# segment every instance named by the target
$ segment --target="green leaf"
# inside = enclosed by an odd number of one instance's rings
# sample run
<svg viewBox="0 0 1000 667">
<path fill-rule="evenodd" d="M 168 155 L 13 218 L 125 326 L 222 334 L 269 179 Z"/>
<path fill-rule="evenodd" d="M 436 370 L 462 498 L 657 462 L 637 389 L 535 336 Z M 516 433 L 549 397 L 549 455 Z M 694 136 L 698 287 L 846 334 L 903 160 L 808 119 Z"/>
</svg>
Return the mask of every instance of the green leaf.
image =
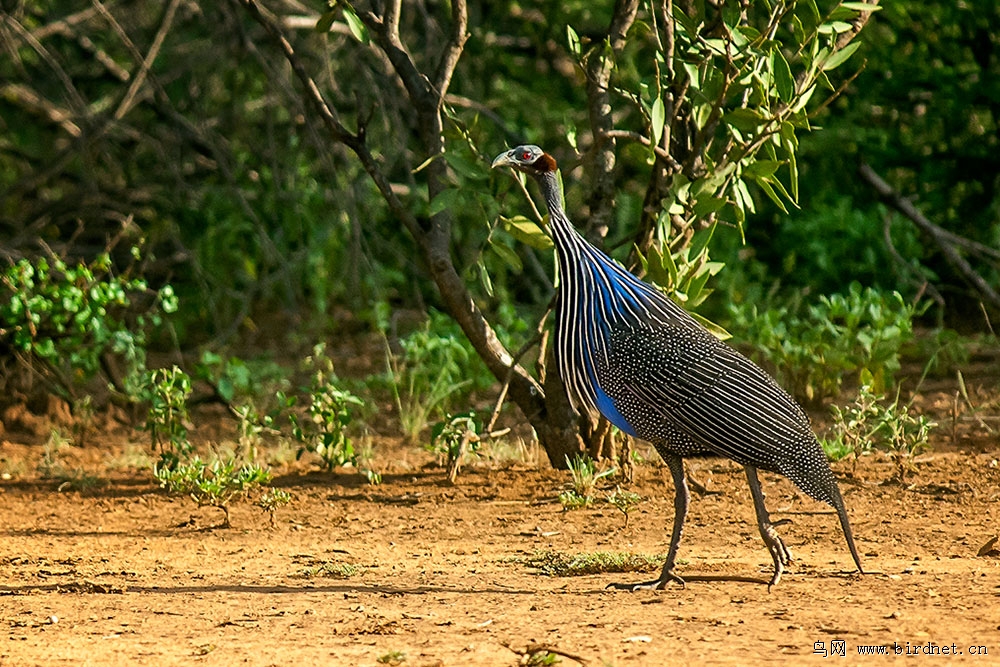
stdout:
<svg viewBox="0 0 1000 667">
<path fill-rule="evenodd" d="M 738 108 L 724 114 L 723 118 L 726 123 L 738 129 L 746 131 L 752 131 L 767 121 L 762 114 L 752 109 L 744 108 Z"/>
<path fill-rule="evenodd" d="M 577 33 L 573 28 L 573 27 L 567 24 L 566 29 L 568 46 L 571 53 L 578 57 L 581 55 L 581 44 L 580 39 Z"/>
<path fill-rule="evenodd" d="M 822 71 L 828 71 L 834 69 L 844 63 L 861 46 L 861 42 L 853 42 L 831 55 L 821 66 Z"/>
<path fill-rule="evenodd" d="M 852 28 L 851 24 L 843 21 L 830 21 L 832 22 L 824 23 L 817 28 L 817 32 L 821 34 L 838 34 L 850 31 Z"/>
<path fill-rule="evenodd" d="M 360 42 L 367 45 L 370 41 L 369 33 L 367 28 L 356 13 L 353 8 L 345 4 L 342 7 L 346 22 L 353 36 Z"/>
<path fill-rule="evenodd" d="M 330 29 L 336 18 L 337 14 L 336 10 L 332 10 L 322 14 L 315 27 L 316 32 L 323 34 L 329 32 Z"/>
<path fill-rule="evenodd" d="M 550 237 L 534 222 L 523 216 L 515 216 L 511 218 L 501 218 L 505 230 L 518 240 L 532 247 L 542 250 L 547 250 L 553 247 L 553 243 Z"/>
<path fill-rule="evenodd" d="M 494 291 L 493 284 L 482 258 L 481 256 L 476 264 L 478 271 L 481 283 L 488 296 L 493 297 L 494 295 Z"/>
<path fill-rule="evenodd" d="M 713 224 L 707 228 L 698 231 L 692 236 L 689 247 L 689 256 L 696 258 L 705 250 L 712 238 L 717 224 Z"/>
<path fill-rule="evenodd" d="M 792 112 L 795 113 L 804 108 L 808 103 L 816 89 L 816 85 L 814 84 L 800 95 L 792 107 Z"/>
<path fill-rule="evenodd" d="M 659 145 L 663 132 L 665 124 L 665 106 L 662 97 L 657 96 L 652 106 L 651 115 L 653 147 Z"/>
<path fill-rule="evenodd" d="M 781 166 L 781 162 L 770 160 L 755 160 L 743 168 L 742 175 L 753 178 L 768 178 L 774 175 L 779 167 Z"/>
<path fill-rule="evenodd" d="M 791 101 L 795 92 L 795 83 L 788 63 L 781 52 L 780 48 L 775 48 L 772 52 L 772 66 L 775 86 L 779 97 L 783 102 L 787 103 Z"/>
<path fill-rule="evenodd" d="M 873 12 L 882 10 L 882 6 L 861 2 L 844 2 L 839 6 L 849 9 L 861 12 Z"/>
<path fill-rule="evenodd" d="M 788 212 L 783 200 L 778 196 L 771 184 L 771 180 L 762 177 L 758 178 L 752 178 L 765 193 L 784 213 Z"/>
<path fill-rule="evenodd" d="M 514 250 L 510 248 L 498 240 L 490 243 L 490 249 L 497 255 L 512 269 L 519 274 L 523 269 L 523 265 L 520 258 Z"/>
<path fill-rule="evenodd" d="M 725 199 L 717 197 L 712 196 L 708 197 L 699 198 L 693 208 L 693 213 L 699 218 L 703 218 L 722 209 L 727 203 Z"/>
<path fill-rule="evenodd" d="M 434 216 L 446 210 L 455 208 L 457 203 L 462 195 L 462 191 L 456 188 L 448 188 L 438 193 L 430 203 L 429 210 L 429 215 Z"/>
<path fill-rule="evenodd" d="M 463 155 L 455 151 L 445 151 L 444 158 L 448 164 L 456 173 L 464 178 L 474 180 L 487 180 L 489 177 L 489 172 L 485 167 L 482 162 L 469 160 Z"/>
</svg>

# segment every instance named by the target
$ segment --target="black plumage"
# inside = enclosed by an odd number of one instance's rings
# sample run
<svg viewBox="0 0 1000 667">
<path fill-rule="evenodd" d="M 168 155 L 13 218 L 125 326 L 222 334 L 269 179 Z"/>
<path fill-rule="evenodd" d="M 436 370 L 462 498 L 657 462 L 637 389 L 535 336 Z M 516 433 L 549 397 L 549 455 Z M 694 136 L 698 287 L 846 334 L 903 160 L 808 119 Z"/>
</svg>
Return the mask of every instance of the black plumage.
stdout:
<svg viewBox="0 0 1000 667">
<path fill-rule="evenodd" d="M 769 520 L 756 469 L 782 473 L 813 498 L 835 507 L 857 570 L 863 571 L 837 481 L 801 407 L 767 374 L 747 358 L 712 335 L 677 304 L 624 269 L 580 235 L 563 212 L 555 160 L 536 146 L 526 145 L 505 152 L 495 159 L 492 166 L 509 166 L 535 177 L 546 200 L 557 257 L 559 280 L 556 308 L 555 352 L 558 371 L 578 409 L 601 414 L 623 431 L 652 443 L 668 465 L 675 484 L 675 520 L 667 559 L 659 579 L 627 588 L 662 587 L 668 581 L 684 582 L 673 570 L 689 499 L 682 457 L 705 453 L 725 456 L 744 466 L 753 498 L 760 532 L 771 554 L 775 569 L 769 585 L 776 585 L 791 555 Z"/>
</svg>

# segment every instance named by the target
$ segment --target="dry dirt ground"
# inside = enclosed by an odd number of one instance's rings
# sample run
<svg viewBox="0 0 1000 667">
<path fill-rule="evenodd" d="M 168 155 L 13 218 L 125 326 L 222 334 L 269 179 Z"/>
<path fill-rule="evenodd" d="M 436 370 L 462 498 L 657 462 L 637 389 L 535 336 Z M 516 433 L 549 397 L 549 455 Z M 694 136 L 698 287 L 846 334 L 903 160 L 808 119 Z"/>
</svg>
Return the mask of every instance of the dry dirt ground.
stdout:
<svg viewBox="0 0 1000 667">
<path fill-rule="evenodd" d="M 420 453 L 387 447 L 378 452 L 385 475 L 381 486 L 368 486 L 358 474 L 322 474 L 302 464 L 281 470 L 275 484 L 293 493 L 294 504 L 279 510 L 275 527 L 249 504 L 233 508 L 233 529 L 218 528 L 220 512 L 163 494 L 142 470 L 108 466 L 109 451 L 127 444 L 96 443 L 62 452 L 64 465 L 92 469 L 106 484 L 82 490 L 70 490 L 38 473 L 42 447 L 9 431 L 0 437 L 0 620 L 0 665 L 494 665 L 543 664 L 624 665 L 798 663 L 1000 664 L 1000 553 L 986 544 L 1000 533 L 1000 446 L 992 435 L 936 439 L 934 452 L 921 456 L 910 486 L 889 482 L 895 468 L 882 456 L 865 457 L 852 475 L 850 463 L 836 463 L 860 551 L 871 574 L 856 574 L 834 514 L 796 491 L 785 479 L 765 474 L 763 482 L 773 518 L 791 520 L 779 529 L 796 558 L 777 588 L 738 579 L 769 576 L 770 560 L 756 529 L 750 496 L 741 468 L 721 459 L 691 460 L 688 468 L 710 493 L 695 494 L 680 552 L 682 574 L 720 575 L 723 579 L 636 593 L 604 590 L 609 583 L 647 579 L 645 572 L 553 578 L 532 569 L 524 561 L 542 550 L 568 555 L 598 551 L 664 554 L 672 515 L 672 488 L 664 467 L 639 465 L 633 489 L 645 499 L 626 528 L 618 511 L 601 501 L 589 509 L 564 512 L 555 498 L 567 480 L 566 473 L 524 463 L 471 467 L 451 486 L 440 469 L 423 467 Z M 903 654 L 896 657 L 858 657 L 858 646 L 896 646 Z M 959 654 L 921 655 L 931 647 Z"/>
</svg>

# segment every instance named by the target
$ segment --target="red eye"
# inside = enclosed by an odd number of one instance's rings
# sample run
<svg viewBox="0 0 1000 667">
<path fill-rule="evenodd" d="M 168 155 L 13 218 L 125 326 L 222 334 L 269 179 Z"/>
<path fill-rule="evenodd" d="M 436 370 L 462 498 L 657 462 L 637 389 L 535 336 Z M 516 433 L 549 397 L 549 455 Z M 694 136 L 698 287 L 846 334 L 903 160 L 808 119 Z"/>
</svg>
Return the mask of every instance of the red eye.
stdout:
<svg viewBox="0 0 1000 667">
<path fill-rule="evenodd" d="M 528 160 L 531 156 L 531 153 L 530 153 L 526 151 L 522 153 L 521 158 L 524 161 Z"/>
</svg>

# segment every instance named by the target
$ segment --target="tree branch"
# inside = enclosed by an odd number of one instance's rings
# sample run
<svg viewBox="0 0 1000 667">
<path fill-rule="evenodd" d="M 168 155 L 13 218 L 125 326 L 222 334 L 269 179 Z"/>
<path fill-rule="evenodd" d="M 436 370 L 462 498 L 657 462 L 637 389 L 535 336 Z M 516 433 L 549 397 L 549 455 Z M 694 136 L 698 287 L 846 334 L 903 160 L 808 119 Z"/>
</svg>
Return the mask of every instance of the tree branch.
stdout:
<svg viewBox="0 0 1000 667">
<path fill-rule="evenodd" d="M 591 53 L 587 65 L 587 84 L 588 114 L 594 143 L 588 169 L 591 181 L 590 195 L 588 201 L 590 216 L 587 233 L 602 238 L 606 236 L 613 214 L 614 194 L 615 140 L 607 135 L 613 128 L 612 107 L 610 99 L 610 80 L 615 60 L 625 45 L 627 32 L 635 20 L 639 4 L 638 0 L 616 0 L 606 40 Z"/>
<path fill-rule="evenodd" d="M 261 8 L 256 0 L 230 0 L 235 4 L 241 4 L 279 47 L 302 86 L 306 104 L 318 114 L 331 137 L 354 152 L 365 171 L 375 184 L 393 216 L 401 222 L 419 246 L 446 308 L 459 325 L 494 376 L 500 380 L 510 376 L 509 394 L 537 429 L 545 416 L 545 399 L 541 387 L 513 358 L 500 341 L 476 304 L 457 271 L 450 255 L 447 212 L 438 213 L 429 229 L 425 229 L 394 192 L 391 184 L 367 146 L 363 133 L 352 134 L 341 122 L 335 109 L 329 105 L 275 19 Z M 360 15 L 406 87 L 415 110 L 425 120 L 420 129 L 426 147 L 443 149 L 439 111 L 440 100 L 403 48 L 394 25 L 398 22 L 399 2 L 391 2 L 384 18 L 368 11 Z M 443 180 L 443 172 L 434 171 L 445 167 L 435 160 L 427 167 L 429 195 L 431 199 L 444 184 L 433 179 Z M 454 34 L 465 34 L 464 21 Z M 455 61 L 444 58 L 452 69 Z"/>
<path fill-rule="evenodd" d="M 1000 309 L 1000 296 L 957 250 L 951 238 L 951 234 L 928 220 L 911 202 L 899 194 L 868 165 L 863 163 L 859 168 L 860 176 L 873 187 L 881 199 L 903 214 L 934 241 L 946 259 L 986 302 L 996 309 Z"/>
<path fill-rule="evenodd" d="M 449 87 L 453 74 L 464 48 L 465 43 L 469 36 L 467 28 L 468 24 L 468 13 L 466 0 L 452 0 L 452 32 L 448 43 L 445 47 L 440 60 L 434 82 L 438 97 L 438 106 L 439 108 Z"/>
</svg>

